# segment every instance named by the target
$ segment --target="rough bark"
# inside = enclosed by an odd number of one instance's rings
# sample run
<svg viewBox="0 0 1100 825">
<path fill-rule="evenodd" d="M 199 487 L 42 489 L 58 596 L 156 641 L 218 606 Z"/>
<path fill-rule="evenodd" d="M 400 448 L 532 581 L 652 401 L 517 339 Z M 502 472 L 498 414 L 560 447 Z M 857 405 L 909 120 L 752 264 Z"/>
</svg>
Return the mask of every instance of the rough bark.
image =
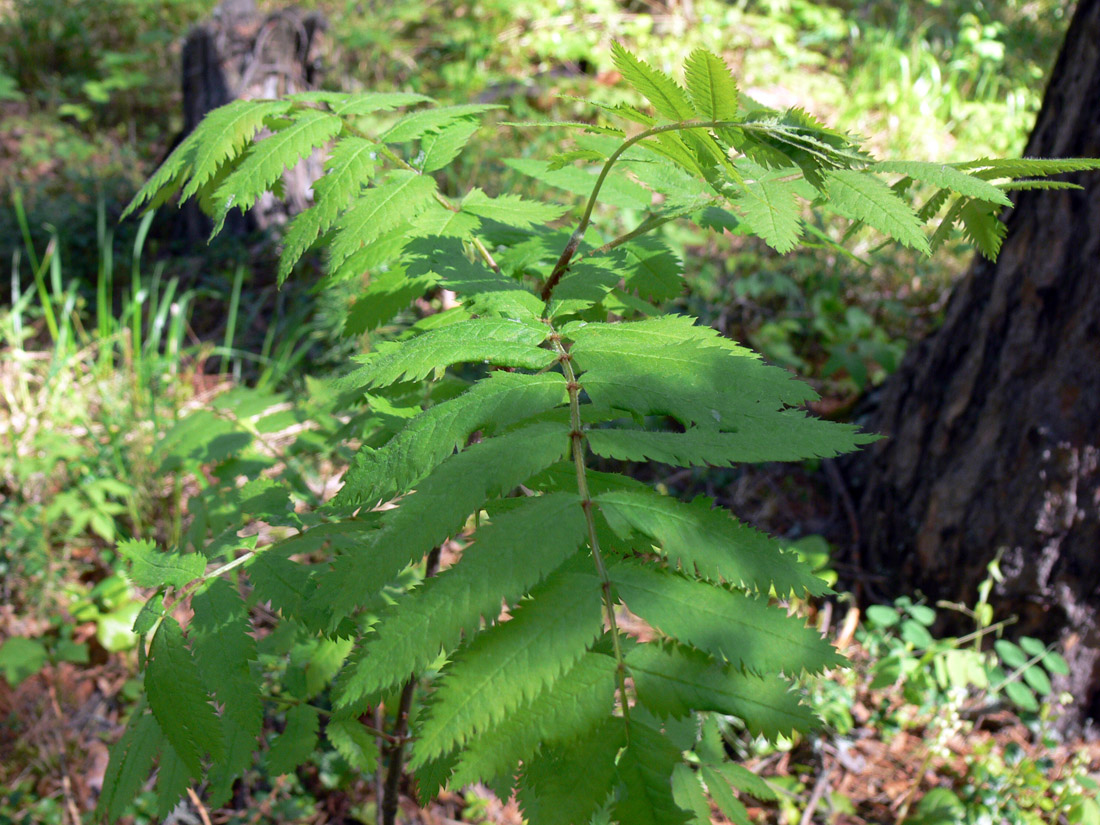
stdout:
<svg viewBox="0 0 1100 825">
<path fill-rule="evenodd" d="M 997 263 L 978 260 L 952 294 L 942 328 L 912 349 L 887 387 L 873 427 L 890 437 L 872 447 L 859 465 L 862 568 L 888 575 L 896 587 L 922 591 L 931 597 L 973 602 L 988 561 L 1002 548 L 1005 582 L 998 587 L 999 607 L 1020 616 L 1018 631 L 1065 643 L 1073 673 L 1064 687 L 1074 694 L 1080 711 L 1100 719 L 1100 377 L 1100 173 L 1074 176 L 1084 191 L 1021 193 L 1008 219 L 1008 235 Z M 1080 0 L 1025 154 L 1045 157 L 1100 156 L 1100 0 Z"/>
<path fill-rule="evenodd" d="M 190 133 L 210 110 L 240 98 L 271 98 L 316 88 L 319 83 L 319 36 L 325 25 L 322 16 L 315 14 L 304 15 L 294 8 L 260 15 L 253 0 L 223 0 L 208 23 L 194 27 L 186 38 L 182 55 L 182 79 L 184 126 L 180 139 Z M 280 223 L 310 204 L 312 182 L 321 175 L 323 160 L 318 152 L 284 175 L 285 197 L 279 200 L 266 193 L 246 217 L 233 211 L 227 220 L 227 231 L 238 235 Z M 213 225 L 192 201 L 184 205 L 181 224 L 188 240 L 204 240 Z"/>
</svg>

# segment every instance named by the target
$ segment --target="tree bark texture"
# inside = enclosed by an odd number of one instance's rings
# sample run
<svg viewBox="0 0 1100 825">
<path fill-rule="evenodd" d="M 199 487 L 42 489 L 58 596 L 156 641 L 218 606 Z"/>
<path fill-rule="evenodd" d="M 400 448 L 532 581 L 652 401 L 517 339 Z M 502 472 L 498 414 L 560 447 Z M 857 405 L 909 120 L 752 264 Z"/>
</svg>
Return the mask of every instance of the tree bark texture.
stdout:
<svg viewBox="0 0 1100 825">
<path fill-rule="evenodd" d="M 293 8 L 264 15 L 257 11 L 254 0 L 223 0 L 210 21 L 190 30 L 182 51 L 182 84 L 185 127 L 180 139 L 189 134 L 209 111 L 237 99 L 272 98 L 316 88 L 319 84 L 319 43 L 325 20 L 318 14 L 305 15 Z M 227 230 L 238 235 L 280 223 L 309 205 L 312 195 L 312 184 L 322 173 L 323 159 L 318 151 L 284 174 L 285 197 L 279 201 L 267 192 L 245 217 L 233 210 L 227 220 Z M 183 206 L 183 231 L 189 240 L 205 240 L 213 224 L 191 200 Z"/>
<path fill-rule="evenodd" d="M 996 264 L 979 258 L 951 296 L 942 328 L 913 348 L 887 386 L 872 427 L 889 438 L 873 445 L 856 464 L 862 569 L 885 574 L 894 587 L 973 604 L 988 562 L 1002 549 L 1005 580 L 997 589 L 1001 611 L 1020 615 L 1019 632 L 1064 643 L 1073 673 L 1062 687 L 1074 693 L 1079 711 L 1100 719 L 1100 376 L 1100 172 L 1073 176 L 1083 191 L 1022 192 L 1008 218 L 1008 235 Z M 1072 20 L 1025 154 L 1036 157 L 1100 157 L 1100 0 L 1081 0 Z"/>
</svg>

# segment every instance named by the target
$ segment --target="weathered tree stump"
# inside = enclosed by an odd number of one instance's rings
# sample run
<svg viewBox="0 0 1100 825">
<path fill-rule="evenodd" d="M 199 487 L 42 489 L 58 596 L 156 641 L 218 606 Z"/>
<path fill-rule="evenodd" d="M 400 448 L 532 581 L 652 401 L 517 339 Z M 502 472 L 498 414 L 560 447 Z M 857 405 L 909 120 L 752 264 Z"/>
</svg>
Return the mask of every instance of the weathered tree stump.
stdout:
<svg viewBox="0 0 1100 825">
<path fill-rule="evenodd" d="M 182 52 L 182 79 L 184 126 L 180 139 L 189 134 L 209 111 L 237 99 L 270 98 L 318 88 L 321 71 L 319 53 L 325 21 L 319 13 L 304 14 L 293 8 L 260 15 L 253 0 L 223 0 L 209 22 L 194 27 L 187 36 Z M 280 200 L 266 193 L 246 216 L 233 211 L 226 222 L 226 231 L 240 235 L 281 223 L 310 204 L 312 183 L 321 175 L 323 159 L 318 151 L 284 175 L 284 197 Z M 182 206 L 182 234 L 190 241 L 202 240 L 210 233 L 212 223 L 191 200 Z"/>
</svg>

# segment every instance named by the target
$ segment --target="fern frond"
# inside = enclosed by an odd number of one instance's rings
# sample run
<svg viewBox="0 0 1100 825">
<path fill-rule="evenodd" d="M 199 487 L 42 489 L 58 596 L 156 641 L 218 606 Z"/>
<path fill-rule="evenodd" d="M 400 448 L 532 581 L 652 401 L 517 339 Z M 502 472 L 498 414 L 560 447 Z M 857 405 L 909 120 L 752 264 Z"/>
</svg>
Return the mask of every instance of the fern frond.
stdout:
<svg viewBox="0 0 1100 825">
<path fill-rule="evenodd" d="M 280 180 L 285 170 L 291 169 L 303 158 L 311 154 L 314 149 L 325 144 L 341 131 L 343 124 L 339 118 L 325 112 L 310 109 L 300 113 L 287 124 L 266 138 L 256 143 L 240 164 L 219 186 L 213 197 L 218 206 L 211 237 L 219 233 L 231 208 L 236 207 L 243 213 L 252 207 L 258 198 Z"/>
<path fill-rule="evenodd" d="M 233 781 L 250 767 L 257 737 L 261 732 L 263 717 L 259 686 L 251 674 L 249 662 L 257 659 L 256 646 L 245 604 L 229 581 L 218 579 L 192 598 L 194 614 L 190 627 L 194 656 L 204 685 L 215 697 L 222 709 L 220 716 L 224 745 L 224 756 L 215 763 L 211 775 L 208 802 L 213 805 L 223 804 L 231 794 Z"/>
<path fill-rule="evenodd" d="M 681 752 L 661 732 L 637 720 L 632 720 L 629 731 L 629 739 L 616 767 L 616 776 L 621 788 L 612 810 L 615 820 L 622 825 L 683 825 L 690 819 L 689 814 L 677 805 L 672 794 L 671 777 L 674 767 L 682 761 Z"/>
<path fill-rule="evenodd" d="M 720 431 L 704 427 L 690 427 L 681 433 L 624 428 L 594 429 L 588 433 L 589 446 L 596 455 L 627 461 L 653 461 L 676 466 L 727 466 L 750 462 L 793 461 L 815 458 L 828 458 L 852 451 L 876 440 L 875 436 L 861 433 L 853 426 L 810 417 L 797 410 L 787 410 L 767 417 L 743 416 L 729 426 L 730 431 Z M 784 437 L 776 438 L 780 430 Z"/>
<path fill-rule="evenodd" d="M 531 760 L 525 760 L 519 784 L 518 799 L 526 819 L 533 825 L 572 825 L 589 822 L 607 800 L 614 786 L 616 758 L 625 741 L 625 726 L 620 718 L 608 718 L 582 736 L 566 745 L 547 745 Z"/>
<path fill-rule="evenodd" d="M 921 222 L 908 204 L 900 198 L 880 179 L 866 172 L 846 170 L 834 170 L 825 175 L 825 188 L 829 198 L 829 206 L 840 214 L 852 220 L 863 222 L 907 246 L 925 254 L 930 254 L 929 243 L 921 228 Z"/>
<path fill-rule="evenodd" d="M 361 192 L 362 186 L 368 182 L 376 167 L 378 146 L 372 141 L 356 137 L 349 137 L 339 141 L 331 151 L 325 165 L 325 174 L 313 184 L 315 205 L 291 219 L 283 239 L 283 249 L 279 259 L 278 281 L 281 285 L 297 261 L 319 236 L 330 228 L 341 211 Z"/>
<path fill-rule="evenodd" d="M 436 191 L 436 184 L 433 178 L 405 170 L 393 170 L 388 176 L 386 182 L 367 190 L 353 204 L 337 222 L 337 231 L 330 245 L 329 271 L 333 272 L 360 246 L 369 243 L 395 227 L 419 214 L 431 200 Z"/>
<path fill-rule="evenodd" d="M 658 717 L 685 717 L 696 711 L 711 711 L 741 718 L 753 735 L 761 735 L 773 742 L 779 737 L 808 732 L 819 724 L 809 707 L 805 706 L 786 680 L 774 675 L 756 676 L 744 672 L 731 665 L 719 664 L 705 654 L 685 647 L 656 643 L 636 646 L 626 657 L 635 685 L 639 702 Z"/>
<path fill-rule="evenodd" d="M 224 753 L 221 726 L 202 685 L 197 665 L 186 645 L 180 625 L 171 617 L 164 617 L 150 647 L 144 682 L 150 708 L 165 737 L 183 762 L 190 777 L 197 778 L 200 774 L 202 759 L 206 753 L 218 758 Z"/>
<path fill-rule="evenodd" d="M 627 539 L 633 529 L 652 538 L 662 549 L 666 557 L 689 575 L 698 574 L 714 580 L 721 580 L 753 589 L 766 596 L 773 587 L 779 598 L 807 593 L 818 597 L 830 591 L 825 583 L 793 554 L 784 552 L 778 543 L 766 535 L 731 518 L 725 511 L 712 509 L 710 500 L 700 499 L 690 504 L 648 490 L 642 491 L 617 491 L 600 494 L 596 499 L 599 509 L 616 533 Z"/>
<path fill-rule="evenodd" d="M 649 100 L 658 114 L 671 121 L 683 121 L 690 120 L 695 116 L 695 112 L 683 89 L 664 73 L 653 68 L 627 50 L 619 43 L 613 42 L 611 46 L 613 64 L 632 87 Z"/>
<path fill-rule="evenodd" d="M 602 632 L 600 580 L 593 574 L 574 569 L 560 569 L 533 591 L 530 600 L 519 604 L 510 619 L 479 634 L 444 671 L 425 718 L 421 718 L 416 735 L 415 751 L 409 766 L 414 769 L 495 724 L 558 680 L 585 652 L 588 645 Z"/>
<path fill-rule="evenodd" d="M 352 704 L 366 695 L 395 687 L 438 657 L 440 650 L 454 648 L 462 635 L 476 630 L 480 621 L 495 622 L 503 602 L 513 603 L 576 552 L 585 535 L 585 522 L 578 497 L 563 492 L 526 499 L 514 509 L 494 517 L 491 523 L 478 529 L 474 543 L 464 550 L 461 561 L 400 599 L 382 615 L 378 626 L 348 663 L 339 682 L 338 708 Z"/>
<path fill-rule="evenodd" d="M 760 674 L 777 673 L 819 672 L 844 661 L 829 644 L 799 618 L 788 616 L 783 609 L 769 606 L 765 600 L 629 562 L 619 562 L 608 573 L 628 608 L 665 634 L 747 670 Z"/>
<path fill-rule="evenodd" d="M 721 58 L 704 49 L 695 49 L 685 62 L 685 81 L 696 111 L 701 118 L 708 120 L 731 121 L 738 119 L 738 88 L 729 68 Z"/>
<path fill-rule="evenodd" d="M 517 195 L 502 195 L 491 198 L 478 188 L 474 188 L 463 198 L 461 206 L 463 211 L 480 217 L 490 219 L 509 226 L 524 229 L 537 225 L 542 225 L 558 219 L 566 211 L 563 207 L 525 199 Z"/>
<path fill-rule="evenodd" d="M 539 370 L 554 362 L 556 357 L 552 351 L 538 346 L 546 340 L 550 330 L 545 324 L 516 320 L 489 318 L 474 318 L 430 331 L 402 343 L 384 343 L 372 354 L 363 358 L 366 364 L 334 382 L 334 388 L 340 392 L 361 388 L 382 387 L 401 381 L 417 381 L 458 363 L 486 363 L 494 365 Z"/>
<path fill-rule="evenodd" d="M 978 177 L 966 173 L 951 165 L 916 161 L 880 161 L 871 167 L 873 171 L 884 173 L 899 173 L 907 177 L 973 198 L 984 200 L 1004 206 L 1011 206 L 1011 202 L 999 188 Z"/>
<path fill-rule="evenodd" d="M 586 654 L 557 681 L 485 734 L 476 735 L 463 750 L 451 780 L 452 786 L 459 787 L 479 781 L 487 782 L 496 777 L 514 775 L 519 762 L 529 760 L 541 746 L 568 745 L 609 717 L 613 708 L 616 666 L 613 657 L 591 652 Z"/>
</svg>

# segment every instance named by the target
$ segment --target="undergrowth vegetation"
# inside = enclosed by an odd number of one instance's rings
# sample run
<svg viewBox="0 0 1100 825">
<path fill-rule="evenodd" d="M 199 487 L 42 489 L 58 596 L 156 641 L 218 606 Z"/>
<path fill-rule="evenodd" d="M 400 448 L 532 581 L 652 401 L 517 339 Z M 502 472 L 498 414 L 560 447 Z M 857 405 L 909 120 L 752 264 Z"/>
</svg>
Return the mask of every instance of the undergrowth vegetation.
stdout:
<svg viewBox="0 0 1100 825">
<path fill-rule="evenodd" d="M 187 25 L 210 15 L 213 0 L 0 3 L 1 244 L 13 278 L 0 323 L 0 824 L 171 821 L 393 822 L 419 798 L 431 816 L 474 822 L 648 821 L 994 823 L 1100 823 L 1088 749 L 1069 752 L 1052 725 L 1065 701 L 1049 684 L 1065 663 L 1038 640 L 1005 641 L 988 580 L 980 605 L 930 605 L 904 597 L 858 612 L 837 584 L 821 537 L 766 538 L 696 493 L 722 496 L 746 462 L 805 458 L 803 474 L 868 436 L 805 416 L 806 405 L 837 421 L 895 369 L 907 344 L 935 325 L 948 286 L 974 248 L 996 254 L 1000 210 L 1013 179 L 1068 167 L 959 162 L 1020 151 L 1064 26 L 1062 2 L 777 0 L 535 3 L 303 4 L 329 14 L 328 83 L 348 92 L 233 105 L 182 146 L 143 193 L 159 201 L 183 188 L 221 218 L 263 192 L 307 146 L 332 146 L 314 206 L 287 226 L 279 263 L 253 239 L 202 255 L 163 240 L 171 209 L 115 225 L 132 191 L 165 154 L 180 127 L 174 48 Z M 806 498 L 797 480 L 788 480 L 747 521 Z M 975 625 L 964 637 L 936 636 L 935 618 L 962 611 Z M 614 39 L 676 77 L 687 59 L 686 90 L 609 43 Z M 732 340 L 811 380 L 817 395 Z M 935 163 L 880 165 L 873 157 L 918 157 Z M 105 777 L 106 750 L 130 723 Z M 252 142 L 261 125 L 281 140 Z M 821 122 L 868 134 L 864 143 Z"/>
<path fill-rule="evenodd" d="M 623 103 L 603 107 L 608 123 L 579 123 L 572 145 L 547 160 L 513 159 L 511 168 L 584 199 L 574 230 L 558 228 L 563 207 L 471 186 L 457 198 L 442 194 L 433 175 L 457 158 L 491 104 L 438 105 L 416 93 L 301 93 L 282 100 L 238 101 L 215 111 L 177 148 L 130 205 L 196 196 L 214 217 L 216 233 L 232 208 L 246 209 L 317 145 L 333 144 L 312 206 L 288 225 L 278 272 L 281 281 L 310 246 L 323 238 L 329 280 L 369 277 L 347 320 L 354 332 L 374 329 L 427 292 L 448 289 L 452 304 L 375 349 L 327 389 L 342 409 L 360 409 L 326 444 L 359 443 L 337 495 L 322 503 L 296 501 L 297 473 L 239 472 L 252 479 L 209 509 L 201 496 L 186 541 L 165 551 L 146 538 L 119 543 L 133 582 L 156 591 L 134 623 L 142 637 L 145 697 L 134 710 L 104 779 L 101 812 L 116 819 L 141 786 L 155 757 L 160 815 L 167 815 L 193 781 L 206 777 L 211 804 L 225 803 L 238 776 L 250 769 L 269 694 L 285 714 L 284 728 L 264 756 L 269 771 L 284 774 L 312 757 L 321 731 L 353 768 L 378 775 L 380 821 L 394 823 L 403 773 L 411 771 L 422 804 L 446 787 L 483 782 L 507 799 L 514 791 L 531 823 L 708 821 L 707 796 L 736 821 L 746 816 L 733 791 L 752 793 L 755 784 L 706 739 L 711 718 L 734 717 L 766 741 L 810 732 L 816 719 L 791 682 L 843 665 L 842 656 L 788 608 L 790 600 L 825 595 L 829 588 L 798 555 L 699 498 L 687 503 L 594 462 L 601 459 L 696 467 L 831 457 L 871 440 L 852 427 L 808 417 L 798 408 L 817 397 L 810 388 L 691 318 L 658 308 L 680 291 L 680 261 L 651 231 L 673 221 L 758 237 L 779 253 L 790 252 L 810 226 L 801 215 L 806 202 L 929 255 L 958 226 L 987 257 L 996 257 L 1005 230 L 998 217 L 1012 188 L 1063 187 L 1041 176 L 1100 166 L 1089 160 L 880 161 L 799 109 L 773 110 L 742 94 L 722 58 L 699 49 L 684 64 L 685 89 L 616 43 L 614 65 L 655 113 Z M 276 634 L 312 649 L 304 677 L 271 684 L 248 664 L 259 659 L 250 608 L 260 603 L 279 613 Z M 166 442 L 179 456 L 225 449 L 243 434 L 208 415 Z M 610 238 L 591 226 L 599 202 L 638 214 L 635 226 Z M 253 520 L 290 535 L 270 543 L 238 530 Z M 392 117 L 376 137 L 362 128 L 365 117 L 429 104 Z M 194 614 L 184 630 L 175 613 L 184 602 Z M 619 626 L 626 611 L 641 620 L 632 633 Z M 365 422 L 390 417 L 389 437 Z"/>
</svg>

